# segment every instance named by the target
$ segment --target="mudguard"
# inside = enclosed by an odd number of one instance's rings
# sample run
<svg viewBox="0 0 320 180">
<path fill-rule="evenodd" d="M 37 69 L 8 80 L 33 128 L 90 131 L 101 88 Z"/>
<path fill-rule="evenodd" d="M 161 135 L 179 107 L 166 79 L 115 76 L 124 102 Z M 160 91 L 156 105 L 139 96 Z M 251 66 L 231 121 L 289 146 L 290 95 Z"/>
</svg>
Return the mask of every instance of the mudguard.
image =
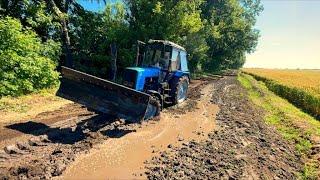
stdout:
<svg viewBox="0 0 320 180">
<path fill-rule="evenodd" d="M 174 72 L 174 76 L 178 78 L 182 77 L 183 76 L 187 76 L 190 82 L 190 78 L 189 75 L 190 77 L 190 72 L 186 71 L 182 71 L 178 70 Z"/>
<path fill-rule="evenodd" d="M 91 109 L 119 117 L 131 122 L 139 122 L 144 119 L 148 119 L 151 118 L 149 113 L 147 111 L 150 106 L 149 104 L 151 96 L 145 93 L 134 90 L 119 84 L 96 77 L 67 67 L 62 67 L 61 70 L 62 77 L 61 80 L 61 84 L 57 94 L 59 96 L 70 100 L 86 106 Z"/>
</svg>

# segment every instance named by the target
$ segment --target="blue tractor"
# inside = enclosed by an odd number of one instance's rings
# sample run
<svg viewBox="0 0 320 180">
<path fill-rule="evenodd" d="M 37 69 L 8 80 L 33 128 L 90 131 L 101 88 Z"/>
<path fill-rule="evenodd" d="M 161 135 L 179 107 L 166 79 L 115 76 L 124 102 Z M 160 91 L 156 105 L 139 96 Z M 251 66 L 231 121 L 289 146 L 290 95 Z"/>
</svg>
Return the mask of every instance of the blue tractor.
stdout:
<svg viewBox="0 0 320 180">
<path fill-rule="evenodd" d="M 119 84 L 109 81 L 66 67 L 62 67 L 61 73 L 62 73 L 61 85 L 57 94 L 62 97 L 72 100 L 95 110 L 114 115 L 120 118 L 124 118 L 129 121 L 135 122 L 150 118 L 159 115 L 162 108 L 169 104 L 173 105 L 181 103 L 187 98 L 187 93 L 190 80 L 190 73 L 188 67 L 186 50 L 182 47 L 170 41 L 158 40 L 151 40 L 147 43 L 143 44 L 143 47 L 139 50 L 136 62 L 136 67 L 129 67 L 125 69 L 122 84 Z"/>
</svg>

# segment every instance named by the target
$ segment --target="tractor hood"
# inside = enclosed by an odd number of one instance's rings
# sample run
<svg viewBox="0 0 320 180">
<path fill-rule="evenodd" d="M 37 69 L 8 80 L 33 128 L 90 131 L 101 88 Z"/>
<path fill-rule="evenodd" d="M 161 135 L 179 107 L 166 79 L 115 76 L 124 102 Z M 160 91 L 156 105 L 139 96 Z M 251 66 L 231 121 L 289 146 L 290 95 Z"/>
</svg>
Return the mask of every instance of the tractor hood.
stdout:
<svg viewBox="0 0 320 180">
<path fill-rule="evenodd" d="M 130 68 L 126 68 L 125 72 L 124 81 L 126 83 L 132 83 L 133 87 L 130 88 L 133 88 L 139 91 L 143 91 L 145 83 L 146 78 L 155 77 L 159 77 L 161 69 L 157 67 L 128 67 Z"/>
</svg>

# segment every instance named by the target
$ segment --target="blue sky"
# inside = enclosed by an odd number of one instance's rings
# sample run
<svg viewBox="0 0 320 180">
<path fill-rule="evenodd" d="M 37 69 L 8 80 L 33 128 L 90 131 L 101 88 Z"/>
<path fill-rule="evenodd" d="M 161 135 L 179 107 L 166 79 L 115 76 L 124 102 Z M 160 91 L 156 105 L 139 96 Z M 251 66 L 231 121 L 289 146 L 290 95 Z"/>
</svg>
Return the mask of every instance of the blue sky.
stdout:
<svg viewBox="0 0 320 180">
<path fill-rule="evenodd" d="M 256 51 L 252 54 L 247 55 L 247 60 L 245 67 L 277 68 L 295 68 L 320 69 L 320 0 L 261 0 L 264 6 L 264 10 L 258 18 L 256 27 L 261 31 L 261 37 Z M 87 0 L 79 0 L 80 3 L 89 10 L 99 11 L 103 9 L 105 5 L 102 1 L 99 3 L 92 3 Z M 114 2 L 119 0 L 107 0 L 107 2 Z"/>
<path fill-rule="evenodd" d="M 103 0 L 99 0 L 97 4 L 97 1 L 95 0 L 77 0 L 77 2 L 78 2 L 84 7 L 88 10 L 93 11 L 102 11 L 104 9 L 105 5 L 104 1 Z M 113 3 L 118 1 L 120 0 L 106 0 L 107 3 Z"/>
<path fill-rule="evenodd" d="M 262 0 L 265 9 L 258 19 L 257 28 L 261 30 L 261 36 L 256 52 L 247 56 L 247 60 L 245 67 L 283 68 L 315 68 L 320 69 L 320 1 L 316 0 Z"/>
</svg>

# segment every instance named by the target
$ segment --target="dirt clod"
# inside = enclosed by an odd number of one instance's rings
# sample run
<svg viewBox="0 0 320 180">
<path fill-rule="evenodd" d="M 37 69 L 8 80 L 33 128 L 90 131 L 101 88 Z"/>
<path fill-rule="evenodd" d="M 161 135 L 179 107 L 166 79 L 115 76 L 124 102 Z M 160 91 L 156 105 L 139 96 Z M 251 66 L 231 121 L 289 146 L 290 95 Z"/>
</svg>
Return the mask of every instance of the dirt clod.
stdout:
<svg viewBox="0 0 320 180">
<path fill-rule="evenodd" d="M 31 146 L 40 146 L 41 142 L 41 141 L 39 137 L 32 137 L 34 138 L 30 138 L 28 141 L 28 144 Z"/>
<path fill-rule="evenodd" d="M 63 153 L 62 152 L 62 150 L 60 149 L 55 149 L 51 154 L 51 155 L 55 155 Z"/>
<path fill-rule="evenodd" d="M 30 150 L 30 148 L 28 144 L 24 142 L 19 142 L 15 145 L 17 145 L 18 149 L 23 150 Z"/>
<path fill-rule="evenodd" d="M 48 137 L 48 135 L 43 135 L 39 137 L 39 140 L 44 143 L 50 143 L 51 142 Z"/>
<path fill-rule="evenodd" d="M 4 151 L 8 154 L 18 154 L 19 153 L 19 149 L 14 145 L 8 145 L 10 146 L 6 146 L 4 149 Z"/>
</svg>

